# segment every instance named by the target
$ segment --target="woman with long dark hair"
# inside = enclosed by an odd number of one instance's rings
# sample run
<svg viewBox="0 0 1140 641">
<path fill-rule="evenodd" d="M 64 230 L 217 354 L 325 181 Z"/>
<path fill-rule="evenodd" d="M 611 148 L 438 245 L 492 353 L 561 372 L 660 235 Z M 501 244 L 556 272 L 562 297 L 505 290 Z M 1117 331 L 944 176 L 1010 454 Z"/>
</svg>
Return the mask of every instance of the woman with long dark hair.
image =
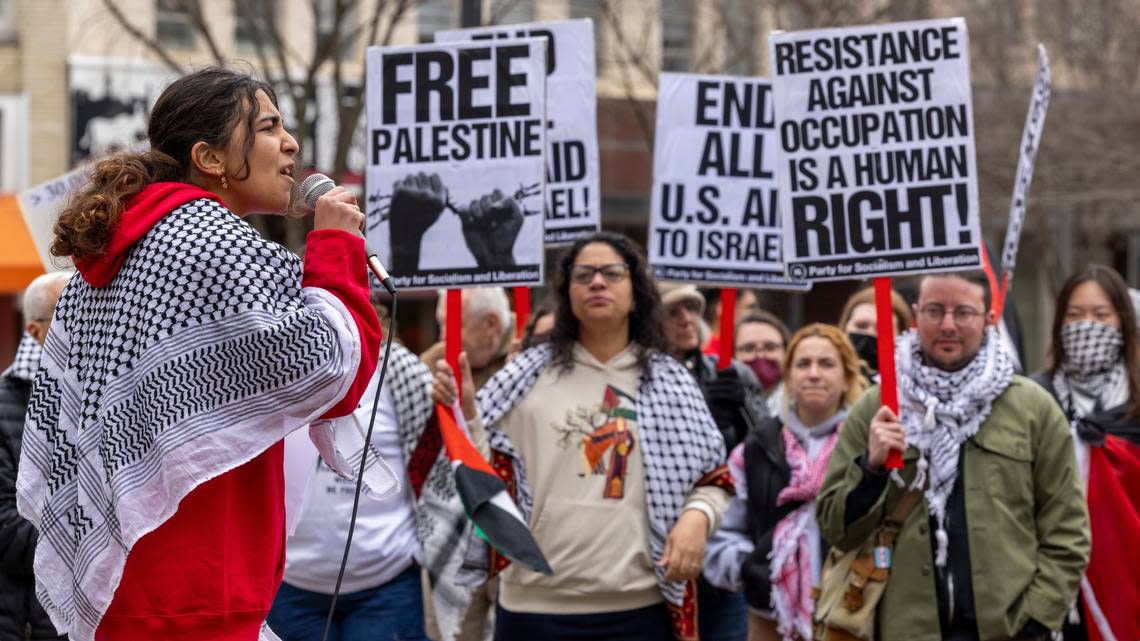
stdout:
<svg viewBox="0 0 1140 641">
<path fill-rule="evenodd" d="M 363 243 L 356 233 L 364 219 L 351 194 L 336 189 L 318 201 L 304 260 L 262 237 L 241 218 L 252 212 L 284 212 L 292 201 L 297 143 L 284 128 L 271 85 L 216 66 L 190 74 L 170 84 L 155 104 L 148 125 L 150 152 L 116 156 L 97 164 L 90 181 L 59 216 L 52 252 L 72 258 L 80 273 L 63 292 L 47 339 L 28 414 L 18 486 L 19 507 L 41 534 L 36 563 L 38 595 L 57 628 L 75 641 L 136 639 L 250 641 L 257 638 L 281 579 L 284 562 L 283 436 L 317 418 L 346 415 L 354 409 L 375 368 L 381 330 L 369 303 Z"/>
<path fill-rule="evenodd" d="M 554 276 L 557 304 L 550 342 L 525 351 L 488 381 L 473 401 L 469 375 L 464 375 L 463 411 L 475 434 L 486 429 L 494 465 L 506 479 L 555 573 L 549 577 L 512 564 L 501 571 L 495 638 L 501 641 L 621 639 L 655 641 L 672 636 L 688 640 L 695 636 L 695 580 L 702 566 L 706 539 L 717 526 L 731 482 L 723 465 L 724 444 L 696 383 L 680 363 L 665 354 L 661 303 L 643 256 L 625 236 L 599 232 L 575 243 L 560 259 Z M 449 368 L 437 372 L 435 395 L 440 402 L 452 403 L 456 386 Z"/>
<path fill-rule="evenodd" d="M 1140 534 L 1140 351 L 1136 315 L 1126 283 L 1113 268 L 1092 265 L 1068 278 L 1059 292 L 1051 335 L 1051 363 L 1048 369 L 1033 378 L 1053 394 L 1073 427 L 1078 462 L 1086 488 L 1093 544 L 1089 567 L 1081 587 L 1079 606 L 1063 631 L 1067 641 L 1095 638 L 1140 638 L 1140 620 L 1135 616 L 1140 604 L 1140 553 L 1134 542 Z"/>
</svg>

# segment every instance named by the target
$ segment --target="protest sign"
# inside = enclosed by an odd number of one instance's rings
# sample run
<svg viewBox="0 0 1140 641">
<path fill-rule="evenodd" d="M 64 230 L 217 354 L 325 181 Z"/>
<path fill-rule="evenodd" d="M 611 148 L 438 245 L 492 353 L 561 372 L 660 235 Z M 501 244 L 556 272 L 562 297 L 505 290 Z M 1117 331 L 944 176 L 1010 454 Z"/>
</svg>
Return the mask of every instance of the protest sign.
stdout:
<svg viewBox="0 0 1140 641">
<path fill-rule="evenodd" d="M 492 26 L 436 32 L 435 42 L 452 42 L 465 40 L 502 42 L 506 39 L 537 37 L 546 39 L 547 107 L 547 156 L 545 206 L 545 241 L 547 245 L 567 244 L 596 231 L 600 225 L 599 154 L 597 136 L 594 27 L 590 19 Z"/>
<path fill-rule="evenodd" d="M 54 239 L 54 226 L 61 212 L 69 200 L 73 192 L 81 187 L 89 179 L 92 169 L 91 165 L 85 165 L 68 173 L 30 188 L 18 194 L 18 201 L 22 215 L 44 267 L 48 271 L 70 268 L 70 260 L 65 257 L 53 257 L 50 252 L 50 246 Z"/>
<path fill-rule="evenodd" d="M 773 34 L 770 38 L 773 93 L 779 141 L 779 205 L 783 214 L 785 257 L 789 275 L 812 280 L 860 279 L 874 276 L 969 269 L 979 267 L 980 232 L 967 31 L 962 18 Z"/>
<path fill-rule="evenodd" d="M 540 202 L 544 184 L 545 120 L 545 41 L 539 38 L 498 42 L 434 44 L 405 47 L 369 48 L 367 57 L 368 183 L 366 202 L 367 236 L 399 287 L 412 290 L 487 285 L 533 285 L 542 284 L 543 252 L 543 219 Z"/>
<path fill-rule="evenodd" d="M 776 145 L 770 85 L 766 80 L 741 77 L 664 73 L 659 78 L 653 189 L 650 208 L 649 261 L 657 278 L 712 284 L 806 290 L 810 284 L 788 280 L 781 258 L 782 232 L 777 206 Z"/>
</svg>

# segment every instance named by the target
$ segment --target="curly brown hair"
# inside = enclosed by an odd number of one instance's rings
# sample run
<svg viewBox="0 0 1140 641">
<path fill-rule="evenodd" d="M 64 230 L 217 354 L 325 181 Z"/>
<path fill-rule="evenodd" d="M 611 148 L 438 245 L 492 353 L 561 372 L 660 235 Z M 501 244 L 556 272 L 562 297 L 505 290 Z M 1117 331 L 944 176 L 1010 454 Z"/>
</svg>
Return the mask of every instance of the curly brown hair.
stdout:
<svg viewBox="0 0 1140 641">
<path fill-rule="evenodd" d="M 163 91 L 151 112 L 148 124 L 149 152 L 117 154 L 96 164 L 89 182 L 76 193 L 55 224 L 51 253 L 56 256 L 70 256 L 74 259 L 102 255 L 127 201 L 151 183 L 166 181 L 191 181 L 194 173 L 190 150 L 200 141 L 218 149 L 227 147 L 242 120 L 246 123 L 246 131 L 253 131 L 258 112 L 257 91 L 264 91 L 276 106 L 277 98 L 272 86 L 247 74 L 221 67 L 207 67 L 178 79 Z M 248 135 L 244 139 L 245 164 L 233 178 L 243 181 L 249 174 L 248 155 L 252 149 L 253 137 Z"/>
</svg>

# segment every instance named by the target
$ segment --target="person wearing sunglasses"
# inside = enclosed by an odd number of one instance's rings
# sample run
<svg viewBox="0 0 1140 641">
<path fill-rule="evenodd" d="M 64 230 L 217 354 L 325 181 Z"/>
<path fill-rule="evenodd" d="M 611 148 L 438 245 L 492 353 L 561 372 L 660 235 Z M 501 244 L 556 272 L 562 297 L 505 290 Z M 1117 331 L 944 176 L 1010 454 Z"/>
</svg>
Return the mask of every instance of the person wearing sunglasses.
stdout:
<svg viewBox="0 0 1140 641">
<path fill-rule="evenodd" d="M 524 352 L 488 381 L 475 399 L 466 371 L 460 405 L 473 433 L 485 430 L 492 450 L 491 461 L 506 480 L 555 574 L 546 576 L 511 563 L 501 570 L 495 638 L 500 641 L 620 639 L 654 641 L 672 637 L 691 638 L 696 632 L 696 584 L 709 534 L 715 530 L 731 490 L 723 441 L 695 380 L 666 350 L 661 302 L 641 252 L 624 236 L 600 231 L 575 243 L 561 258 L 554 273 L 555 319 L 549 342 Z M 456 400 L 455 380 L 448 369 L 440 368 L 433 393 L 437 401 L 449 404 Z"/>
</svg>

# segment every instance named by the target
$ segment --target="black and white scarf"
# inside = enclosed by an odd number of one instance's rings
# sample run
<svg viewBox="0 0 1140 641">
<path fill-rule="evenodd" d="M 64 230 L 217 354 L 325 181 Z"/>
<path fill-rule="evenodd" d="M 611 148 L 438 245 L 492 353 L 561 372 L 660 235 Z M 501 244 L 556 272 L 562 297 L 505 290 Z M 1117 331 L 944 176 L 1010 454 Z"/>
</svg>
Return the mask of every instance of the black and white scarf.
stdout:
<svg viewBox="0 0 1140 641">
<path fill-rule="evenodd" d="M 1014 372 L 1012 362 L 993 327 L 987 327 L 980 350 L 970 363 L 958 371 L 950 372 L 925 364 L 916 330 L 910 330 L 899 337 L 896 349 L 897 374 L 900 411 L 908 445 L 915 447 L 919 451 L 918 471 L 910 489 L 918 489 L 928 483 L 925 496 L 929 509 L 937 522 L 935 564 L 942 568 L 947 562 L 948 539 L 945 524 L 947 502 L 957 478 L 960 447 L 975 434 L 991 412 L 993 401 L 1010 385 Z M 901 485 L 901 478 L 896 470 L 891 476 Z"/>
<path fill-rule="evenodd" d="M 1122 356 L 1123 346 L 1123 333 L 1118 329 L 1096 321 L 1080 321 L 1062 326 L 1061 334 L 1062 344 L 1066 358 L 1053 376 L 1052 383 L 1058 402 L 1071 420 L 1079 420 L 1093 413 L 1099 403 L 1099 410 L 1112 409 L 1128 400 L 1128 378 Z"/>
<path fill-rule="evenodd" d="M 42 348 L 31 334 L 24 332 L 18 345 L 13 361 L 3 372 L 0 377 L 17 379 L 27 381 L 32 381 L 38 369 L 42 352 Z"/>
<path fill-rule="evenodd" d="M 685 499 L 700 479 L 720 466 L 725 457 L 723 440 L 694 379 L 679 361 L 667 355 L 653 352 L 650 356 L 648 369 L 642 372 L 635 402 L 646 478 L 646 498 L 649 515 L 650 547 L 653 558 L 661 558 L 667 536 L 681 513 Z M 522 353 L 490 379 L 476 397 L 491 447 L 509 456 L 512 461 L 517 487 L 517 503 L 523 516 L 529 520 L 534 505 L 524 466 L 510 440 L 496 425 L 532 388 L 540 373 L 550 364 L 553 348 L 548 344 L 532 348 Z M 684 602 L 685 583 L 664 581 L 665 568 L 655 564 L 659 589 L 668 602 L 678 606 Z"/>
<path fill-rule="evenodd" d="M 353 317 L 336 297 L 320 288 L 301 288 L 301 260 L 279 245 L 262 239 L 249 225 L 212 200 L 199 199 L 170 212 L 131 248 L 112 283 L 96 289 L 80 278 L 72 278 L 59 300 L 29 404 L 17 487 L 19 512 L 34 523 L 40 534 L 35 561 L 37 596 L 57 627 L 75 641 L 91 641 L 118 585 L 128 554 L 137 541 L 174 515 L 180 501 L 201 483 L 245 463 L 328 410 L 346 393 L 357 371 L 362 351 Z"/>
</svg>

